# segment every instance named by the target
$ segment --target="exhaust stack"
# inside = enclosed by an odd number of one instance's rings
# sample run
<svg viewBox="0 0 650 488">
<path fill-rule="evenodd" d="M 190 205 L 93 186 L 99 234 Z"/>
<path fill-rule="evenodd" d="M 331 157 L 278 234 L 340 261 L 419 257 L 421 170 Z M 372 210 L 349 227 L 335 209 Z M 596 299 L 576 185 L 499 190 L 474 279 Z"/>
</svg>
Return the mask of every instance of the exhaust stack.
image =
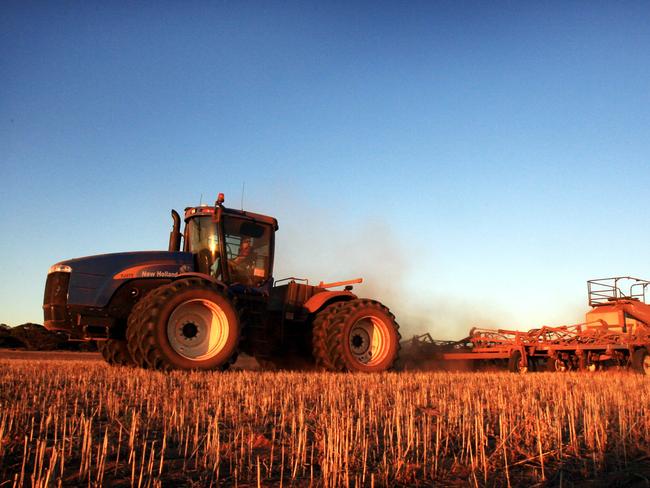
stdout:
<svg viewBox="0 0 650 488">
<path fill-rule="evenodd" d="M 173 220 L 173 226 L 172 230 L 170 234 L 169 242 L 169 246 L 168 250 L 171 252 L 178 252 L 180 249 L 181 234 L 180 231 L 180 217 L 177 211 L 172 209 L 171 213 Z"/>
</svg>

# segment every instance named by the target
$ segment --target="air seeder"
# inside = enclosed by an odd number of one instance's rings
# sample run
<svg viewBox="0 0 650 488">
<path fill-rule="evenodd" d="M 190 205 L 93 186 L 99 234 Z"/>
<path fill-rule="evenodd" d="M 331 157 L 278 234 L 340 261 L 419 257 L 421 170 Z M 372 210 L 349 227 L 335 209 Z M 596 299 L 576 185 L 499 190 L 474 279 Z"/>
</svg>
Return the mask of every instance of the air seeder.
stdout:
<svg viewBox="0 0 650 488">
<path fill-rule="evenodd" d="M 414 337 L 407 345 L 415 354 L 414 365 L 423 360 L 450 361 L 470 361 L 474 366 L 505 363 L 510 371 L 521 372 L 543 368 L 550 371 L 561 371 L 576 370 L 590 371 L 611 367 L 630 368 L 642 374 L 650 374 L 650 306 L 645 298 L 650 281 L 629 277 L 614 277 L 588 281 L 588 302 L 591 308 L 586 314 L 585 322 L 577 324 L 551 327 L 545 326 L 524 332 L 515 330 L 472 328 L 468 336 L 459 341 L 435 341 L 428 335 Z"/>
<path fill-rule="evenodd" d="M 305 280 L 294 278 L 277 281 L 273 280 L 274 237 L 279 225 L 274 217 L 223 207 L 223 193 L 214 205 L 185 208 L 185 226 L 182 234 L 179 214 L 172 210 L 173 224 L 168 250 L 100 255 L 63 261 L 51 267 L 47 278 L 43 309 L 47 329 L 66 331 L 72 340 L 95 340 L 108 363 L 156 369 L 224 369 L 234 362 L 240 350 L 254 357 L 267 368 L 314 367 L 335 371 L 384 371 L 392 367 L 398 355 L 400 335 L 393 313 L 376 300 L 358 298 L 351 290 L 361 279 L 312 286 Z"/>
</svg>

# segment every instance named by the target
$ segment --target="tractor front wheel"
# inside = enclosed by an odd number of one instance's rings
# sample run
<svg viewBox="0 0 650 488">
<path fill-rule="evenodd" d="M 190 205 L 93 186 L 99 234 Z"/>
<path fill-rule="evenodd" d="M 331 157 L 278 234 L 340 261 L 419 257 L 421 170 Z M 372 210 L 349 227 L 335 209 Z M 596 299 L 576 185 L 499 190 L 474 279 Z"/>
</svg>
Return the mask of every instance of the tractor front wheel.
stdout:
<svg viewBox="0 0 650 488">
<path fill-rule="evenodd" d="M 163 370 L 180 369 L 225 369 L 235 361 L 240 336 L 238 315 L 233 304 L 218 286 L 197 278 L 176 281 L 160 287 L 144 297 L 132 313 L 127 329 L 127 336 L 129 348 L 134 359 L 140 366 Z"/>
</svg>

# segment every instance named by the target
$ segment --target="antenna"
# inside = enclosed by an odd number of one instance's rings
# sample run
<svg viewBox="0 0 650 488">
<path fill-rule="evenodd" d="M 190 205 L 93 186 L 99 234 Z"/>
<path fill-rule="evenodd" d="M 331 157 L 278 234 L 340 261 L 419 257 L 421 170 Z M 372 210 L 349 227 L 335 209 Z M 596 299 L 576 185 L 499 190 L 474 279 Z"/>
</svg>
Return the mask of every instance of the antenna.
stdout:
<svg viewBox="0 0 650 488">
<path fill-rule="evenodd" d="M 200 195 L 200 199 L 199 206 L 203 205 L 202 204 L 202 192 Z"/>
<path fill-rule="evenodd" d="M 242 185 L 241 202 L 241 209 L 243 212 L 244 200 L 245 184 L 245 180 L 243 183 L 242 181 Z"/>
</svg>

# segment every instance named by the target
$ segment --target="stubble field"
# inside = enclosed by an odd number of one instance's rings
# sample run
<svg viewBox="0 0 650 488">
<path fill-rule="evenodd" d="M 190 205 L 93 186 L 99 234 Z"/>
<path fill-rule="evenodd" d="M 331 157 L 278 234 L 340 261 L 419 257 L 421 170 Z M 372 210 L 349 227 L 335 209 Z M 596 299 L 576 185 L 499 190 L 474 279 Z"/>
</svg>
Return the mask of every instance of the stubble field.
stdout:
<svg viewBox="0 0 650 488">
<path fill-rule="evenodd" d="M 126 368 L 111 368 L 98 361 L 19 359 L 0 359 L 0 486 L 516 486 L 584 486 L 587 479 L 590 486 L 646 486 L 650 477 L 650 397 L 647 378 L 628 373 L 568 374 L 452 373 L 442 372 L 350 374 L 236 371 L 225 373 L 176 372 L 169 374 Z"/>
</svg>

